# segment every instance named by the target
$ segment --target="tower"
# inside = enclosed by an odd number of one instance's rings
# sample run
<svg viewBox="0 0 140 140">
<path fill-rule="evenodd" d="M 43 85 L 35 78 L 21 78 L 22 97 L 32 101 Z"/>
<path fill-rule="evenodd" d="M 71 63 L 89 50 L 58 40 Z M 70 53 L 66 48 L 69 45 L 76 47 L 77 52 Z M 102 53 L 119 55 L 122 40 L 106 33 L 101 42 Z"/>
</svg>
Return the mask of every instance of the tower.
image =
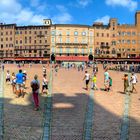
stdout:
<svg viewBox="0 0 140 140">
<path fill-rule="evenodd" d="M 110 29 L 112 30 L 116 30 L 117 26 L 118 23 L 117 18 L 111 18 L 109 21 Z"/>
<path fill-rule="evenodd" d="M 51 19 L 43 19 L 43 24 L 47 26 L 50 26 L 52 23 Z"/>
<path fill-rule="evenodd" d="M 137 11 L 135 15 L 135 25 L 140 28 L 140 11 Z"/>
</svg>

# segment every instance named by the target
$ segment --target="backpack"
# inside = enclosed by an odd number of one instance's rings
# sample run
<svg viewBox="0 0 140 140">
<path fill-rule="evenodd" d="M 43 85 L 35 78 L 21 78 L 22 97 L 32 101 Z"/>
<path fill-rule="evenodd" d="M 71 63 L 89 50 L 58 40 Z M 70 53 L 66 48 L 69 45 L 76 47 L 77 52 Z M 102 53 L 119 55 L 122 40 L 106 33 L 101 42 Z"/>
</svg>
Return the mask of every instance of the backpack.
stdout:
<svg viewBox="0 0 140 140">
<path fill-rule="evenodd" d="M 31 85 L 33 86 L 31 86 L 33 91 L 35 91 L 39 89 L 39 87 L 38 82 L 36 82 Z"/>
<path fill-rule="evenodd" d="M 112 87 L 112 78 L 110 76 L 109 83 Z"/>
</svg>

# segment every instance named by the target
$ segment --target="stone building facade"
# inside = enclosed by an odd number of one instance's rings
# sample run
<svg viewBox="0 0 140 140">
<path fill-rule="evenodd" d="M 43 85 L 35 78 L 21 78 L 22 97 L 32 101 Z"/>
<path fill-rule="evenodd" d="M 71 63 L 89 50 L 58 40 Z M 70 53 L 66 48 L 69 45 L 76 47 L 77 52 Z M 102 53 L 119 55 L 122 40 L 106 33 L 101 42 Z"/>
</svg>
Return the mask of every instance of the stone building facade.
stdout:
<svg viewBox="0 0 140 140">
<path fill-rule="evenodd" d="M 50 54 L 50 25 L 48 26 L 43 25 L 39 26 L 16 26 L 16 24 L 1 24 L 0 27 L 0 58 L 4 60 L 37 60 L 38 57 L 40 61 L 41 60 L 49 60 Z"/>
<path fill-rule="evenodd" d="M 87 56 L 90 54 L 94 54 L 94 31 L 93 27 L 84 25 L 76 25 L 60 24 L 56 24 L 51 26 L 51 55 L 53 52 L 56 56 L 56 59 L 59 60 L 65 59 L 67 60 L 71 60 L 75 59 L 80 60 L 87 60 Z"/>
<path fill-rule="evenodd" d="M 44 25 L 28 26 L 18 26 L 15 24 L 0 24 L 0 59 L 7 60 L 49 60 L 51 53 L 55 55 L 57 60 L 64 61 L 62 60 L 74 61 L 72 60 L 83 61 L 87 61 L 89 55 L 93 55 L 95 59 L 96 58 L 135 58 L 140 57 L 140 11 L 137 11 L 135 15 L 135 24 L 131 25 L 127 24 L 122 24 L 120 25 L 117 18 L 110 18 L 108 25 L 103 25 L 103 23 L 97 22 L 91 26 L 87 25 L 67 24 L 52 24 L 51 19 L 44 19 L 43 21 Z"/>
</svg>

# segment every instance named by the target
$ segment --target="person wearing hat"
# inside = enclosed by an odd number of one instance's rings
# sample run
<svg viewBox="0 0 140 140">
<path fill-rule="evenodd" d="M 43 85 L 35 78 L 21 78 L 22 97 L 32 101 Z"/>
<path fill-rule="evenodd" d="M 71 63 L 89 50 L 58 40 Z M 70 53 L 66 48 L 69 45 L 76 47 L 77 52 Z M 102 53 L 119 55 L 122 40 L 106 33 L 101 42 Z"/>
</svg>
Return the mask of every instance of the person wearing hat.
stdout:
<svg viewBox="0 0 140 140">
<path fill-rule="evenodd" d="M 32 93 L 35 107 L 34 108 L 35 111 L 38 111 L 39 109 L 39 98 L 38 97 L 39 93 L 40 83 L 38 79 L 38 76 L 36 75 L 35 74 L 34 79 L 31 83 Z"/>
</svg>

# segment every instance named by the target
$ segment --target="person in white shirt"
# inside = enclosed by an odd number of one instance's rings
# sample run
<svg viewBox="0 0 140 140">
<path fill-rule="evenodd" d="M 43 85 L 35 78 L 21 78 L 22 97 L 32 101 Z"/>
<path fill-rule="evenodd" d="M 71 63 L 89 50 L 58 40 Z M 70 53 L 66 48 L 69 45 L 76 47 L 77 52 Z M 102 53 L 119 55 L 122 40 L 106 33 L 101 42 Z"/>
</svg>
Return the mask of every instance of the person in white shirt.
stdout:
<svg viewBox="0 0 140 140">
<path fill-rule="evenodd" d="M 14 72 L 13 71 L 11 79 L 11 83 L 14 95 L 15 93 L 16 95 L 16 77 Z"/>
<path fill-rule="evenodd" d="M 104 74 L 104 81 L 105 91 L 109 91 L 109 77 L 108 68 L 106 68 Z"/>
<path fill-rule="evenodd" d="M 44 90 L 46 89 L 46 94 L 48 94 L 48 81 L 46 77 L 48 75 L 44 74 L 43 76 L 42 87 L 42 94 L 44 94 Z"/>
<path fill-rule="evenodd" d="M 6 77 L 6 83 L 9 82 L 10 82 L 10 76 L 11 78 L 9 70 L 7 70 Z"/>
<path fill-rule="evenodd" d="M 136 93 L 137 91 L 135 87 L 137 82 L 138 82 L 136 74 L 132 73 L 131 80 L 130 80 L 132 84 L 132 92 L 131 90 L 132 94 L 134 91 L 134 89 Z"/>
<path fill-rule="evenodd" d="M 86 90 L 88 90 L 88 87 L 90 79 L 90 74 L 86 71 L 85 70 L 85 75 L 83 79 L 84 81 L 85 79 L 86 85 Z"/>
</svg>

